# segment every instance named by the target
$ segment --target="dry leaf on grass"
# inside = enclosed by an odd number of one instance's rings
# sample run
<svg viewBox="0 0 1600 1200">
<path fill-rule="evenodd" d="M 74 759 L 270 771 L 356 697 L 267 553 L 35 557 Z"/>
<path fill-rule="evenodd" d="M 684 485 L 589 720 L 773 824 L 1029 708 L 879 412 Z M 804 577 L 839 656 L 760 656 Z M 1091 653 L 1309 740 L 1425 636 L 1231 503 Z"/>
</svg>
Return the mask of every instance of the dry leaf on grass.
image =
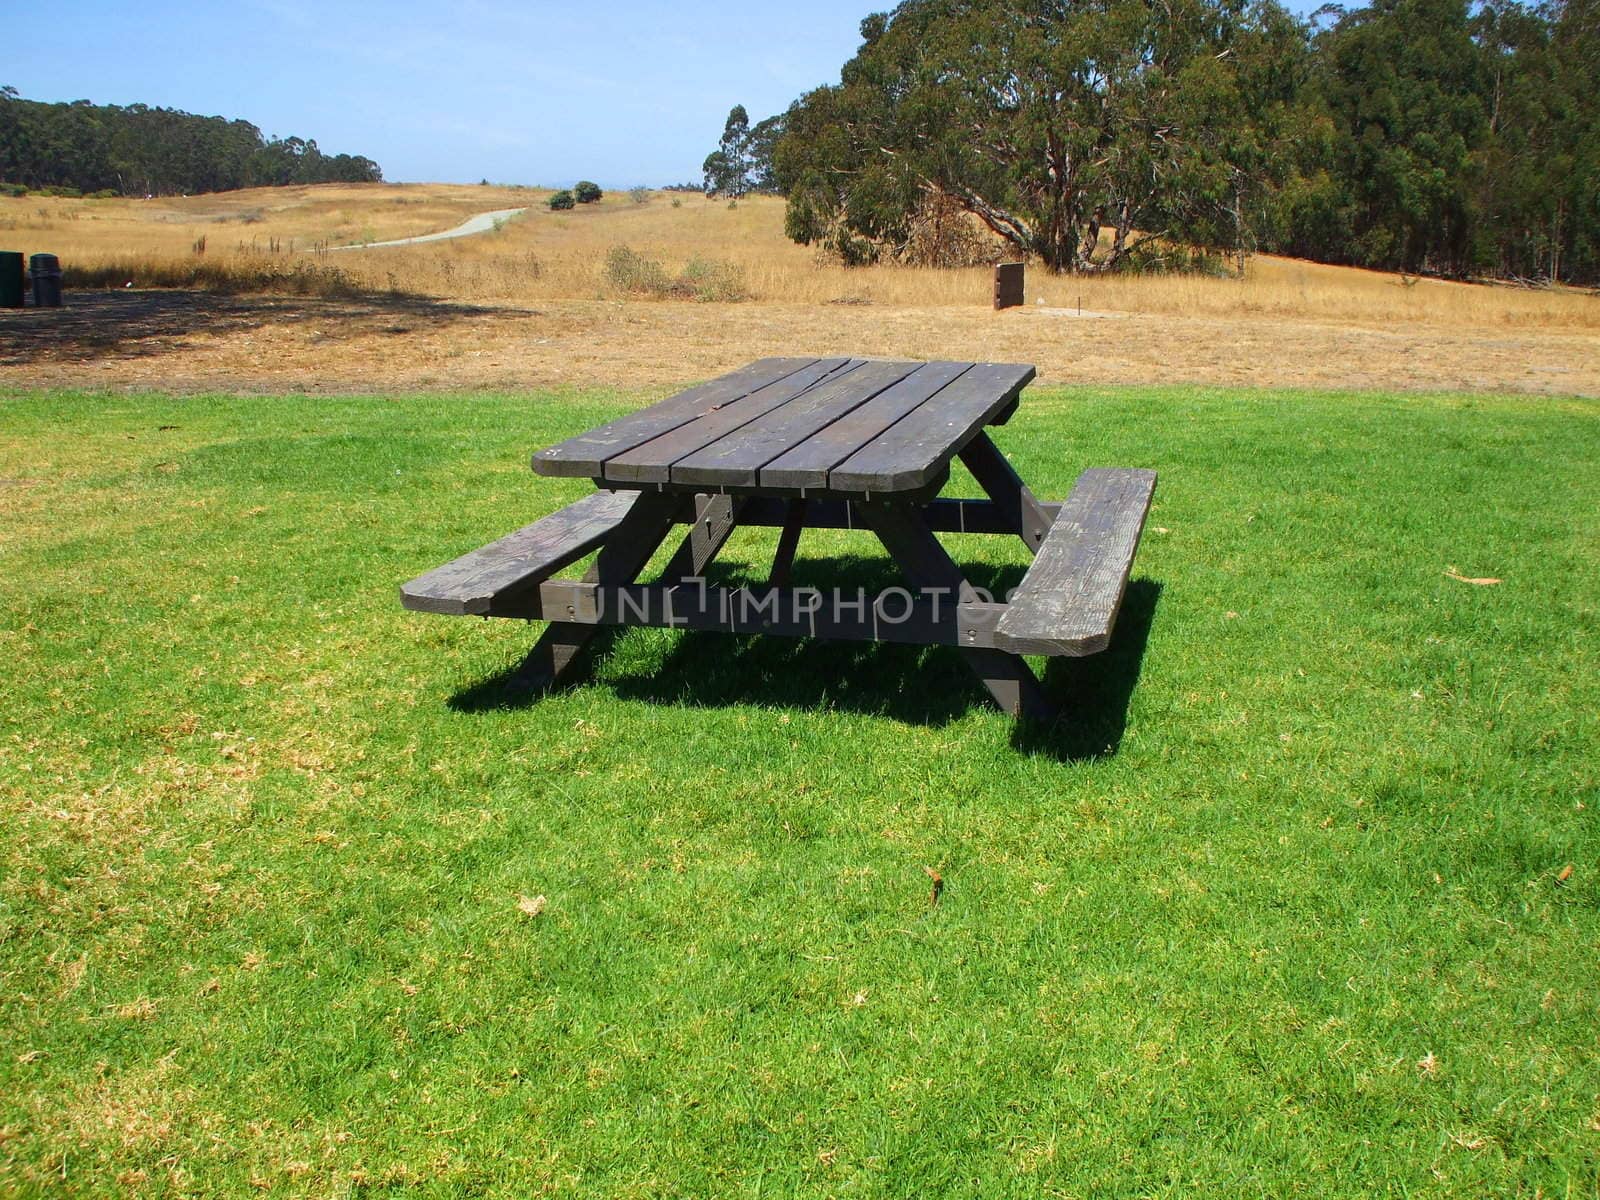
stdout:
<svg viewBox="0 0 1600 1200">
<path fill-rule="evenodd" d="M 924 870 L 932 881 L 929 902 L 930 907 L 936 906 L 939 902 L 942 895 L 944 883 L 941 875 L 931 867 L 925 866 Z"/>
<path fill-rule="evenodd" d="M 1448 577 L 1457 581 L 1478 586 L 1487 586 L 1499 584 L 1504 581 L 1500 578 L 1488 577 L 1467 577 L 1457 572 L 1456 568 L 1452 566 L 1445 569 L 1444 574 Z"/>
<path fill-rule="evenodd" d="M 525 895 L 520 896 L 516 906 L 521 912 L 530 917 L 537 917 L 542 914 L 548 903 L 546 896 L 542 894 L 535 897 L 529 897 Z"/>
<path fill-rule="evenodd" d="M 1564 884 L 1572 876 L 1574 869 L 1573 864 L 1569 863 L 1563 867 L 1557 876 L 1557 881 Z"/>
</svg>

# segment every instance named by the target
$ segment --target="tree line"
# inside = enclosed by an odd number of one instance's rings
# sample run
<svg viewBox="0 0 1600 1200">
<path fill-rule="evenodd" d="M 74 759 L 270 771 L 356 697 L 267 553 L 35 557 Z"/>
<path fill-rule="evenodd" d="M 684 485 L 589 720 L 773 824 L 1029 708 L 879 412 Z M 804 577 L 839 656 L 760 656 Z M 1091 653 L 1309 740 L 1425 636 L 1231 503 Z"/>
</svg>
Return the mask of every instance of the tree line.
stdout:
<svg viewBox="0 0 1600 1200">
<path fill-rule="evenodd" d="M 707 188 L 743 172 L 787 196 L 786 228 L 797 242 L 826 246 L 850 263 L 906 256 L 928 215 L 957 205 L 1016 251 L 1059 271 L 1096 272 L 1172 260 L 1177 245 L 1240 258 L 1256 249 L 1341 264 L 1454 277 L 1487 276 L 1593 284 L 1600 275 L 1600 0 L 1379 0 L 1351 11 L 1331 5 L 1302 20 L 1272 0 L 910 0 L 862 22 L 862 44 L 835 84 L 810 91 L 762 128 L 765 166 L 754 167 L 749 120 L 733 121 L 706 167 Z"/>
<path fill-rule="evenodd" d="M 336 182 L 377 182 L 383 178 L 378 164 L 363 156 L 323 154 L 314 140 L 267 138 L 249 121 L 200 116 L 161 107 L 98 105 L 85 101 L 50 103 L 22 99 L 13 87 L 0 87 L 0 182 L 32 188 L 69 188 L 85 193 L 105 192 L 127 195 L 200 193 L 258 186 Z"/>
</svg>

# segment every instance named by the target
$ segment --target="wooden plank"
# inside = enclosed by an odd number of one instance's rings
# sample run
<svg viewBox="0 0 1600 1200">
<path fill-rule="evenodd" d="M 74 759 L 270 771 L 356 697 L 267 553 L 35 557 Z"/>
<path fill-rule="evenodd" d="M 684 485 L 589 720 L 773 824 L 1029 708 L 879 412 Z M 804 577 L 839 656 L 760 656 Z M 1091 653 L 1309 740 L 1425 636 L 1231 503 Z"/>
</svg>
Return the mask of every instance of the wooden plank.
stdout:
<svg viewBox="0 0 1600 1200">
<path fill-rule="evenodd" d="M 947 498 L 941 497 L 926 504 L 920 510 L 923 518 L 934 532 L 998 534 L 1016 534 L 1017 520 L 1012 512 L 990 500 Z M 853 512 L 853 503 L 846 499 L 807 499 L 804 523 L 808 529 L 866 529 L 865 523 Z M 757 527 L 782 527 L 786 522 L 792 501 L 770 496 L 749 496 L 737 519 L 741 525 Z M 1060 507 L 1059 502 L 1036 502 L 1048 522 L 1053 522 Z"/>
<path fill-rule="evenodd" d="M 1011 600 L 996 632 L 996 645 L 1017 653 L 1081 656 L 1098 652 L 1108 645 L 1156 482 L 1156 472 L 1140 469 L 1091 468 L 1083 472 Z"/>
<path fill-rule="evenodd" d="M 817 360 L 782 378 L 707 411 L 639 445 L 607 459 L 600 472 L 605 483 L 666 483 L 670 480 L 673 463 L 803 395 L 825 381 L 858 368 L 863 360 L 833 358 Z"/>
<path fill-rule="evenodd" d="M 582 581 L 550 580 L 538 588 L 539 611 L 573 624 L 644 626 L 842 640 L 861 640 L 984 648 L 990 645 L 994 627 L 1004 610 L 1002 605 L 980 601 L 958 604 L 949 596 L 928 600 L 902 588 L 876 594 L 861 592 L 836 599 L 812 588 L 729 588 L 697 583 L 628 585 L 601 588 Z"/>
<path fill-rule="evenodd" d="M 591 477 L 600 476 L 605 461 L 774 382 L 778 382 L 817 362 L 815 358 L 765 358 L 534 454 L 532 464 L 533 471 L 546 476 Z"/>
<path fill-rule="evenodd" d="M 951 458 L 989 421 L 1017 399 L 1019 392 L 1036 376 L 1034 367 L 1023 364 L 978 364 L 828 473 L 829 489 L 840 492 L 875 494 L 911 490 L 928 484 L 945 471 Z"/>
<path fill-rule="evenodd" d="M 638 499 L 638 494 L 598 491 L 515 532 L 426 573 L 401 586 L 402 605 L 409 610 L 454 615 L 488 615 L 495 601 L 534 585 L 593 551 L 621 524 Z"/>
<path fill-rule="evenodd" d="M 714 486 L 755 486 L 762 466 L 805 441 L 914 372 L 921 364 L 914 362 L 868 362 L 826 380 L 804 394 L 673 463 L 670 474 L 672 483 Z"/>
<path fill-rule="evenodd" d="M 934 362 L 921 365 L 913 373 L 763 466 L 758 477 L 762 486 L 778 488 L 827 489 L 829 471 L 884 433 L 889 428 L 942 391 L 972 367 L 972 363 Z"/>
<path fill-rule="evenodd" d="M 1024 262 L 998 264 L 994 269 L 994 309 L 999 310 L 1022 305 L 1024 301 Z"/>
<path fill-rule="evenodd" d="M 702 495 L 695 498 L 695 511 L 690 530 L 663 572 L 664 577 L 674 579 L 700 576 L 732 534 L 738 521 L 739 514 L 745 503 L 744 499 L 720 495 Z"/>
</svg>

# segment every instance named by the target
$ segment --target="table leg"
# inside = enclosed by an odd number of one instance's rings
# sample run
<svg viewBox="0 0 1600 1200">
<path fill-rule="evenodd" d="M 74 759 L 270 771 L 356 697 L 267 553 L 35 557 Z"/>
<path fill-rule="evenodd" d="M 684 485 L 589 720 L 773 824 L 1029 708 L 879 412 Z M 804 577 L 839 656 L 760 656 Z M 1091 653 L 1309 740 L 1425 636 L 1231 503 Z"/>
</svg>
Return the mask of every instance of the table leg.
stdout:
<svg viewBox="0 0 1600 1200">
<path fill-rule="evenodd" d="M 962 604 L 979 600 L 979 596 L 935 536 L 919 511 L 906 503 L 861 502 L 856 509 L 884 544 L 914 588 L 941 589 L 944 596 L 957 598 Z M 1055 714 L 1028 664 L 1018 656 L 996 649 L 964 646 L 958 650 L 1002 710 L 1011 716 L 1046 721 Z"/>
<path fill-rule="evenodd" d="M 675 496 L 648 493 L 641 495 L 627 516 L 609 537 L 584 578 L 589 583 L 616 585 L 633 583 L 671 531 L 680 501 Z M 542 691 L 554 687 L 567 675 L 582 649 L 602 627 L 570 622 L 552 621 L 513 674 L 512 687 L 524 691 Z"/>
<path fill-rule="evenodd" d="M 807 512 L 807 501 L 802 498 L 789 501 L 773 563 L 767 583 L 768 588 L 779 588 L 787 586 Z"/>
<path fill-rule="evenodd" d="M 1032 553 L 1036 553 L 1051 528 L 1054 519 L 1020 478 L 986 433 L 980 431 L 958 454 L 961 460 Z"/>
</svg>

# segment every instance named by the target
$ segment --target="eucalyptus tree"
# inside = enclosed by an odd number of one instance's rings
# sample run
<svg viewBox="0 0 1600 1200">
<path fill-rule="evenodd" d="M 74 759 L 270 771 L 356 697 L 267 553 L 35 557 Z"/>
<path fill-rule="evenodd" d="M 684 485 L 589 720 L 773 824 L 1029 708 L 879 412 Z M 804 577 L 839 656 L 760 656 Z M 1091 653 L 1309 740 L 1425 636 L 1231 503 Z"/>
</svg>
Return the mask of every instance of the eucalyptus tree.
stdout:
<svg viewBox="0 0 1600 1200">
<path fill-rule="evenodd" d="M 1262 115 L 1286 104 L 1297 82 L 1280 67 L 1304 59 L 1306 30 L 1270 0 L 1247 6 L 1242 0 L 910 0 L 862 22 L 863 44 L 834 86 L 814 90 L 792 105 L 774 155 L 777 184 L 788 196 L 787 232 L 799 242 L 827 242 L 851 262 L 869 259 L 903 245 L 917 207 L 930 192 L 952 197 L 997 235 L 1055 271 L 1098 272 L 1116 268 L 1145 241 L 1165 236 L 1219 244 L 1238 236 L 1249 196 L 1263 190 L 1280 161 Z"/>
</svg>

